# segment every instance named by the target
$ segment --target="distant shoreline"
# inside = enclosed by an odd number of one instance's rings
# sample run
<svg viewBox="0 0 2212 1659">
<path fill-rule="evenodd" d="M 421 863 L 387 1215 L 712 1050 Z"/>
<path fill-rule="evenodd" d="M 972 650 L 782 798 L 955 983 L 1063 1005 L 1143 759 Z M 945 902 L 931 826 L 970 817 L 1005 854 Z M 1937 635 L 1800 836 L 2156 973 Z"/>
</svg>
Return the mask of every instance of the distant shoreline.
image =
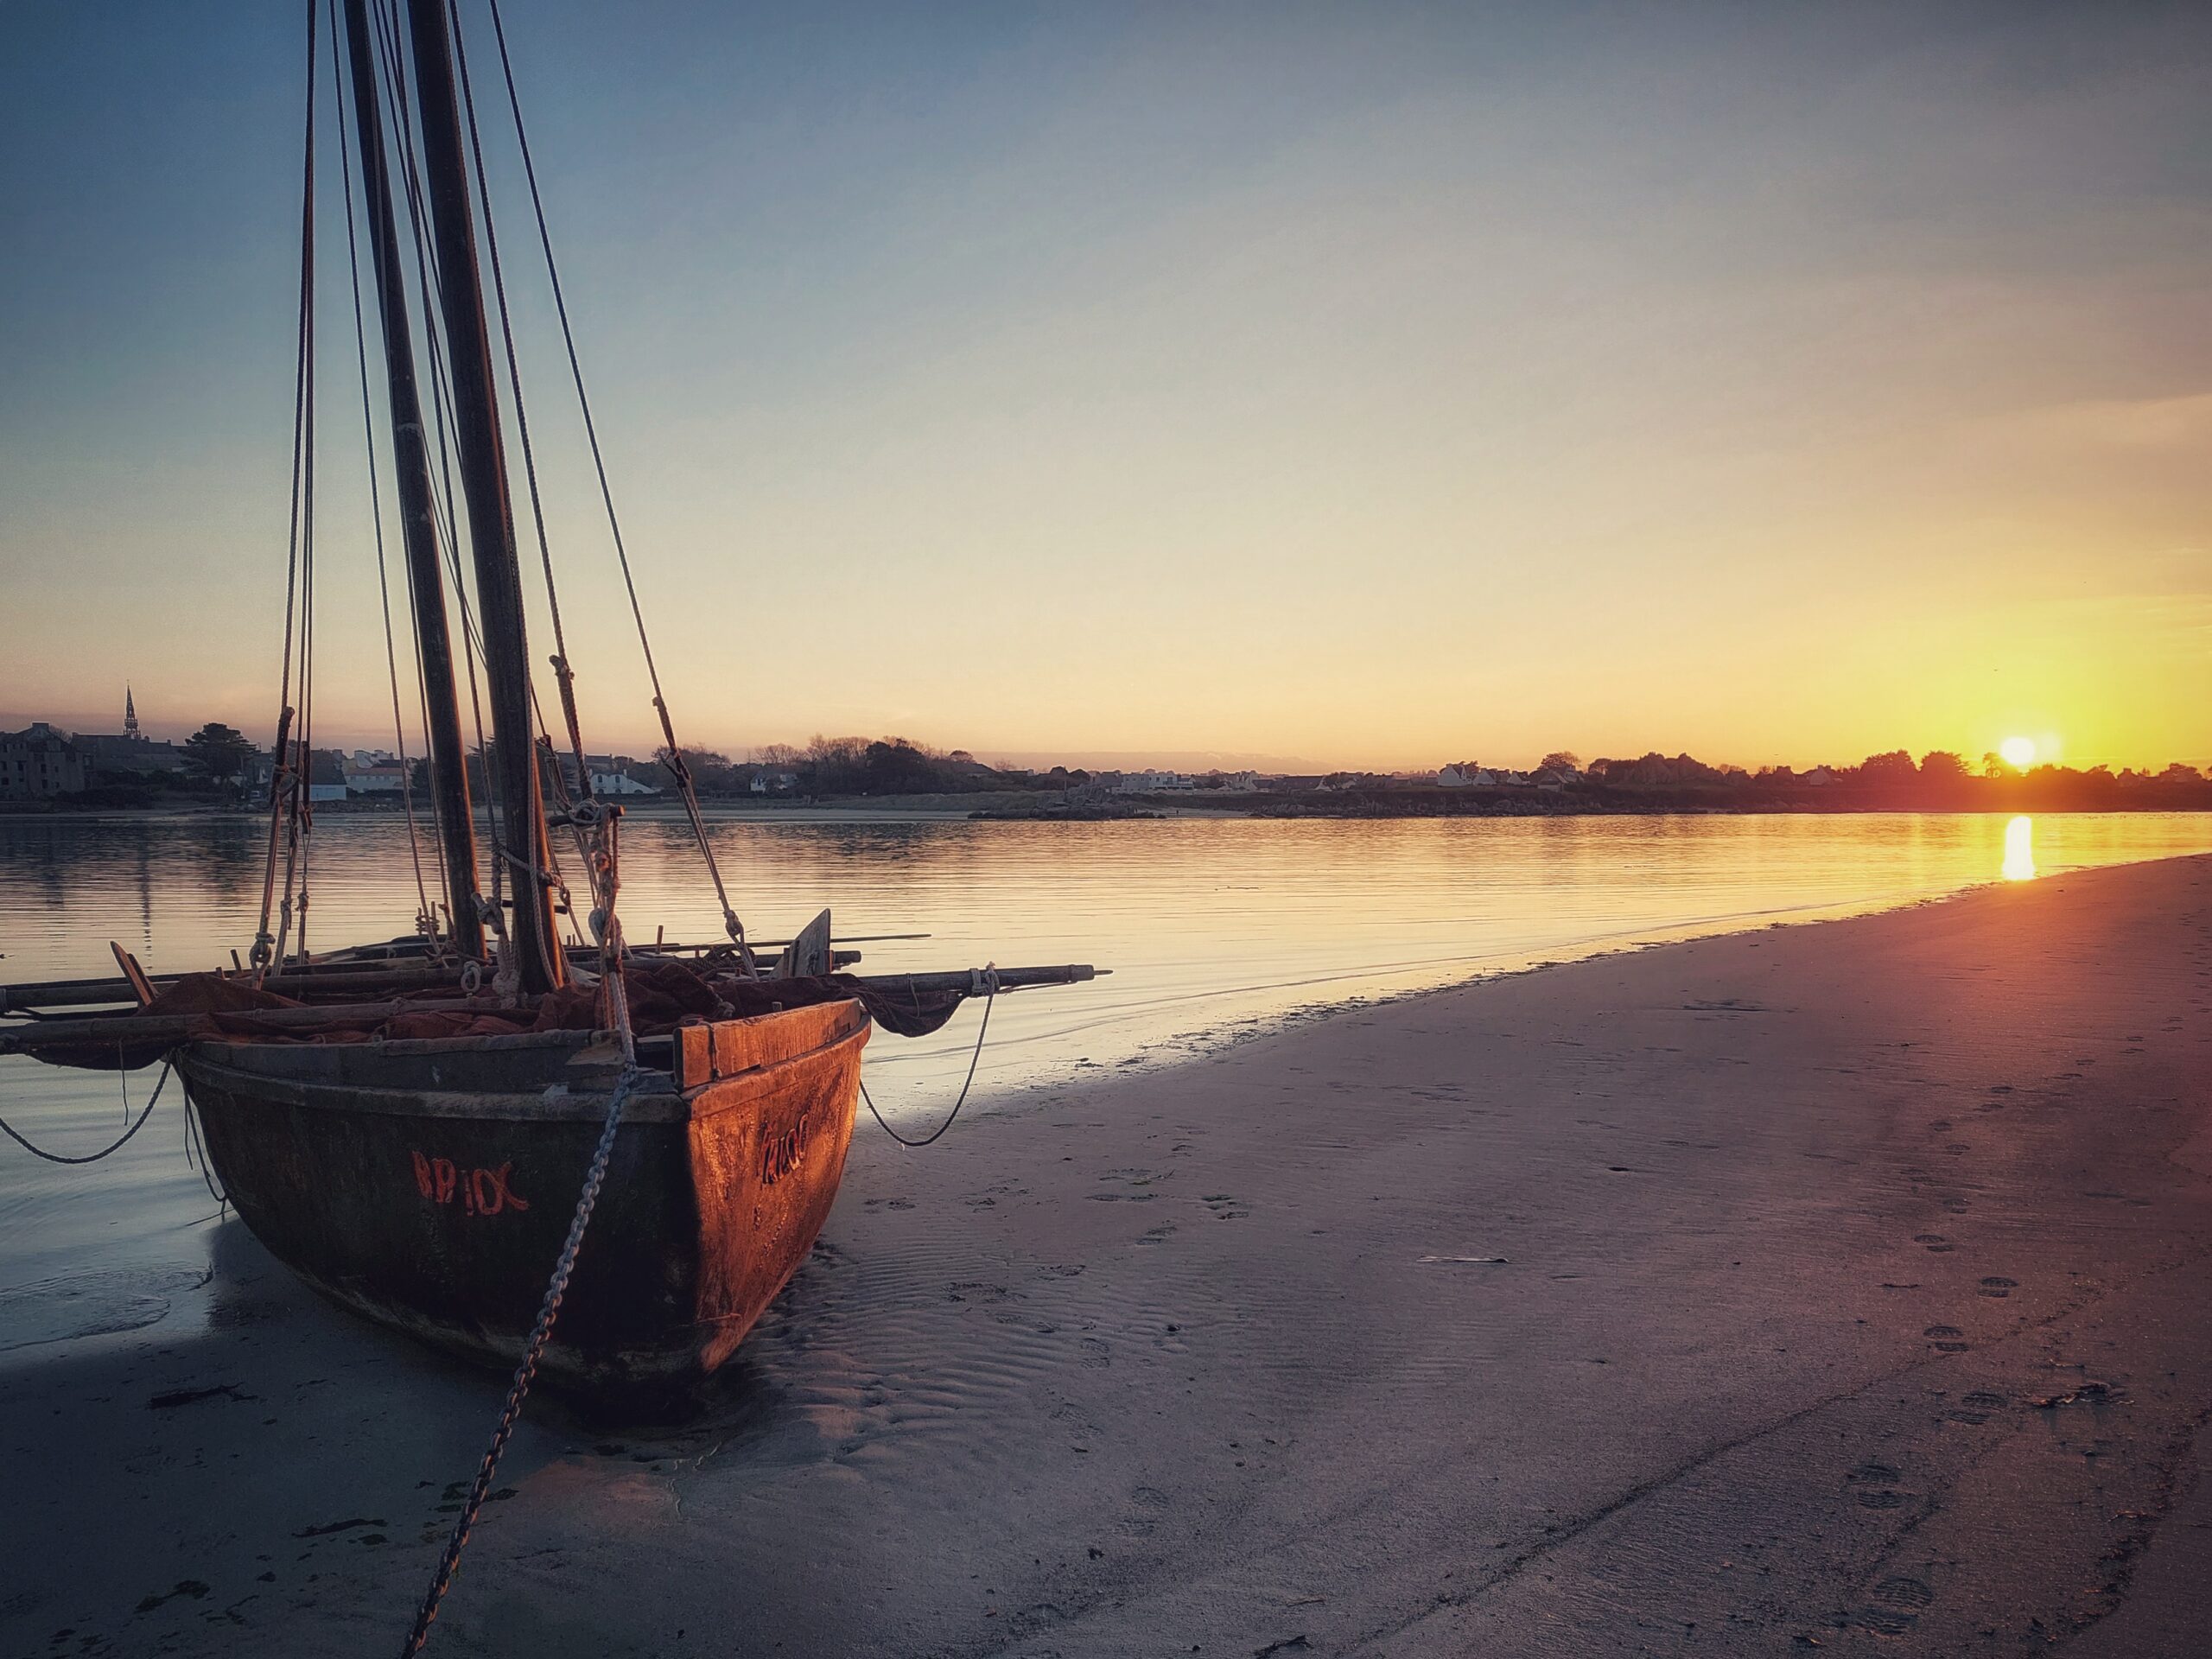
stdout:
<svg viewBox="0 0 2212 1659">
<path fill-rule="evenodd" d="M 1085 800 L 1024 791 L 747 801 L 710 797 L 701 803 L 709 820 L 761 823 L 903 821 L 1104 822 L 1221 819 L 1377 821 L 1513 817 L 1913 815 L 1949 817 L 2212 811 L 2212 786 L 2189 791 L 2115 791 L 2112 799 L 2054 801 L 2018 789 L 1983 801 L 1920 800 L 1868 791 L 1834 790 L 1821 796 L 1715 800 L 1685 791 L 1548 792 L 1527 790 L 1410 790 L 1382 793 L 1221 796 L 1180 793 Z M 266 809 L 199 801 L 185 796 L 136 805 L 71 806 L 50 801 L 0 802 L 0 821 L 73 822 L 173 819 L 262 822 Z M 326 820 L 398 817 L 404 810 L 397 801 L 367 800 L 317 804 L 316 814 Z M 682 808 L 671 799 L 647 798 L 620 802 L 632 822 L 682 821 Z"/>
</svg>

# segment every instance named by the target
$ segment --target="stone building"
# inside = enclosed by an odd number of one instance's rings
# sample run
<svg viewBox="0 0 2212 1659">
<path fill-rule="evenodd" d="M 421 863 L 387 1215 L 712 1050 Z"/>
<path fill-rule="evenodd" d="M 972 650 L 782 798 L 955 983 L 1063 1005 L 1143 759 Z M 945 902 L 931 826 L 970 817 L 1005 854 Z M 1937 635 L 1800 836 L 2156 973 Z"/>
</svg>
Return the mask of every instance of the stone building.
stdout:
<svg viewBox="0 0 2212 1659">
<path fill-rule="evenodd" d="M 37 799 L 80 792 L 87 786 L 86 756 L 67 734 L 45 722 L 35 722 L 21 732 L 0 734 L 0 799 Z"/>
</svg>

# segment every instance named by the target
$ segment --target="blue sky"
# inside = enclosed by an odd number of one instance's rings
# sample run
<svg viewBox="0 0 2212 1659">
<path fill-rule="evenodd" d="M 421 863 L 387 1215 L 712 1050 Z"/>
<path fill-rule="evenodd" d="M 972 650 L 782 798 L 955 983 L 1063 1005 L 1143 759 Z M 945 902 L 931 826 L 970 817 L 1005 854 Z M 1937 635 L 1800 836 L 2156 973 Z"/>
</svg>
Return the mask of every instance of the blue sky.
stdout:
<svg viewBox="0 0 2212 1659">
<path fill-rule="evenodd" d="M 1667 747 L 1754 764 L 2049 735 L 2069 760 L 2212 760 L 2204 439 L 2212 436 L 2210 12 L 2184 6 L 597 8 L 512 3 L 507 20 L 570 298 L 663 664 L 686 735 L 734 749 L 823 730 L 894 731 L 985 753 L 1221 753 L 1376 766 Z M 127 674 L 157 724 L 271 724 L 288 457 L 302 17 L 297 7 L 15 5 L 1 80 L 0 719 L 108 727 Z M 496 137 L 493 165 L 586 717 L 595 744 L 643 747 L 652 728 L 512 180 Z M 334 174 L 322 252 L 325 729 L 375 740 L 382 672 Z M 485 74 L 485 12 L 463 10 Z"/>
</svg>

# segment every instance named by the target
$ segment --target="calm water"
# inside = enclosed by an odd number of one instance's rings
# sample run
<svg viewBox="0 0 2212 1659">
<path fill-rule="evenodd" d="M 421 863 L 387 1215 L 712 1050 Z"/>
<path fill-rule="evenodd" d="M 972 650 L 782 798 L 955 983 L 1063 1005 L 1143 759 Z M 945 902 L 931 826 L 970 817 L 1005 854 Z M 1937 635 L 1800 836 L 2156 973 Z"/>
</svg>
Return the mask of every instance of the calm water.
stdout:
<svg viewBox="0 0 2212 1659">
<path fill-rule="evenodd" d="M 734 900 L 755 936 L 783 938 L 827 904 L 842 935 L 927 931 L 927 941 L 868 945 L 861 972 L 1090 961 L 1116 971 L 1096 984 L 1026 993 L 999 1004 L 979 1074 L 977 1104 L 1103 1068 L 1164 1060 L 1303 1006 L 1411 989 L 1625 945 L 1865 912 L 2005 878 L 2212 850 L 2212 814 L 2004 817 L 1883 816 L 1526 819 L 1370 823 L 1182 819 L 1099 824 L 724 821 L 714 830 Z M 111 973 L 115 938 L 156 972 L 207 966 L 250 943 L 259 893 L 261 829 L 249 821 L 0 819 L 0 981 Z M 64 1332 L 86 1301 L 51 1294 L 59 1276 L 114 1271 L 118 1286 L 202 1263 L 213 1201 L 185 1158 L 181 1116 L 165 1101 L 138 1139 L 107 1162 L 79 1170 L 43 1165 L 0 1141 L 0 1348 Z M 330 817 L 316 830 L 314 941 L 324 946 L 405 932 L 416 905 L 405 829 L 396 818 Z M 63 1072 L 0 1058 L 0 1114 L 42 1144 L 71 1153 L 105 1145 L 156 1077 Z M 624 915 L 632 938 L 718 938 L 711 893 L 679 823 L 633 819 L 625 832 Z M 966 1010 L 940 1035 L 912 1044 L 878 1033 L 868 1058 L 871 1088 L 887 1111 L 923 1123 L 950 1100 L 976 1030 Z"/>
</svg>

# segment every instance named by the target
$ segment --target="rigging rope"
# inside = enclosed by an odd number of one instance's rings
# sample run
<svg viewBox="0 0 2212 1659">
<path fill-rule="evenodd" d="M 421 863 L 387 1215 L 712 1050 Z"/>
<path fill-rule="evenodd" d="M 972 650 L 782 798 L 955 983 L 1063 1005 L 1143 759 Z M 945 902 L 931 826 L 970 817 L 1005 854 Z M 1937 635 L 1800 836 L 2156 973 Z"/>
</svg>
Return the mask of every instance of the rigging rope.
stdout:
<svg viewBox="0 0 2212 1659">
<path fill-rule="evenodd" d="M 448 5 L 448 14 L 477 189 L 520 447 L 522 453 L 556 646 L 551 662 L 556 671 L 567 730 L 578 769 L 581 793 L 588 798 L 593 792 L 574 693 L 574 677 L 569 655 L 516 348 L 499 248 L 485 168 L 459 6 Z M 545 725 L 541 711 L 537 717 L 541 728 Z"/>
<path fill-rule="evenodd" d="M 170 1066 L 165 1062 L 162 1074 L 143 1110 L 120 1137 L 98 1153 L 83 1156 L 67 1156 L 49 1152 L 34 1144 L 3 1119 L 0 1119 L 0 1130 L 35 1157 L 57 1165 L 79 1166 L 97 1162 L 113 1154 L 135 1136 L 150 1116 L 162 1094 L 170 1074 Z"/>
<path fill-rule="evenodd" d="M 523 117 L 498 0 L 488 0 L 512 115 L 551 291 L 589 448 L 666 746 L 668 768 L 678 784 L 690 829 L 706 865 L 722 911 L 725 929 L 737 946 L 747 976 L 761 976 L 739 917 L 730 902 L 699 804 L 695 784 L 676 734 L 658 671 L 588 400 Z M 465 53 L 459 56 L 464 93 L 467 86 Z M 454 23 L 459 42 L 458 17 Z"/>
<path fill-rule="evenodd" d="M 986 1001 L 966 1077 L 959 1095 L 942 1123 L 927 1136 L 912 1140 L 893 1129 L 875 1105 L 863 1079 L 860 1085 L 861 1097 L 880 1127 L 901 1146 L 916 1149 L 931 1145 L 949 1130 L 968 1097 L 975 1077 L 999 985 L 994 963 L 982 970 L 987 987 Z"/>
<path fill-rule="evenodd" d="M 488 762 L 478 668 L 484 658 L 482 643 L 461 567 L 448 431 L 449 377 L 443 349 L 436 248 L 429 230 L 404 57 L 399 49 L 396 0 L 374 0 L 372 9 L 376 22 L 381 67 L 397 131 L 429 368 L 432 410 L 438 445 L 440 491 L 433 494 L 434 521 L 461 615 L 475 754 L 484 776 L 483 805 L 486 836 L 494 849 L 501 845 L 500 823 L 505 816 L 499 793 L 498 770 Z M 505 874 L 496 855 L 491 860 L 490 896 L 477 894 L 478 917 L 493 933 L 493 952 L 503 960 L 509 953 L 501 906 Z"/>
<path fill-rule="evenodd" d="M 311 369 L 314 348 L 315 143 L 318 14 L 315 0 L 308 0 L 301 256 L 295 387 L 295 428 L 284 615 L 284 633 L 277 737 L 272 751 L 271 814 L 258 925 L 251 955 L 258 976 L 269 967 L 275 938 L 270 931 L 281 828 L 287 802 L 289 732 L 295 714 L 290 699 L 294 662 L 296 605 L 301 566 L 302 480 L 311 471 Z M 289 871 L 287 868 L 285 905 L 289 906 Z"/>
<path fill-rule="evenodd" d="M 402 709 L 389 590 L 387 559 L 382 528 L 381 499 L 359 279 L 358 238 L 348 145 L 339 143 L 346 216 L 346 238 L 370 499 L 395 737 L 413 873 L 418 897 L 418 925 L 432 913 L 423 865 Z M 343 113 L 340 55 L 334 48 L 338 32 L 335 0 L 327 0 L 333 41 L 332 67 L 334 108 Z"/>
</svg>

